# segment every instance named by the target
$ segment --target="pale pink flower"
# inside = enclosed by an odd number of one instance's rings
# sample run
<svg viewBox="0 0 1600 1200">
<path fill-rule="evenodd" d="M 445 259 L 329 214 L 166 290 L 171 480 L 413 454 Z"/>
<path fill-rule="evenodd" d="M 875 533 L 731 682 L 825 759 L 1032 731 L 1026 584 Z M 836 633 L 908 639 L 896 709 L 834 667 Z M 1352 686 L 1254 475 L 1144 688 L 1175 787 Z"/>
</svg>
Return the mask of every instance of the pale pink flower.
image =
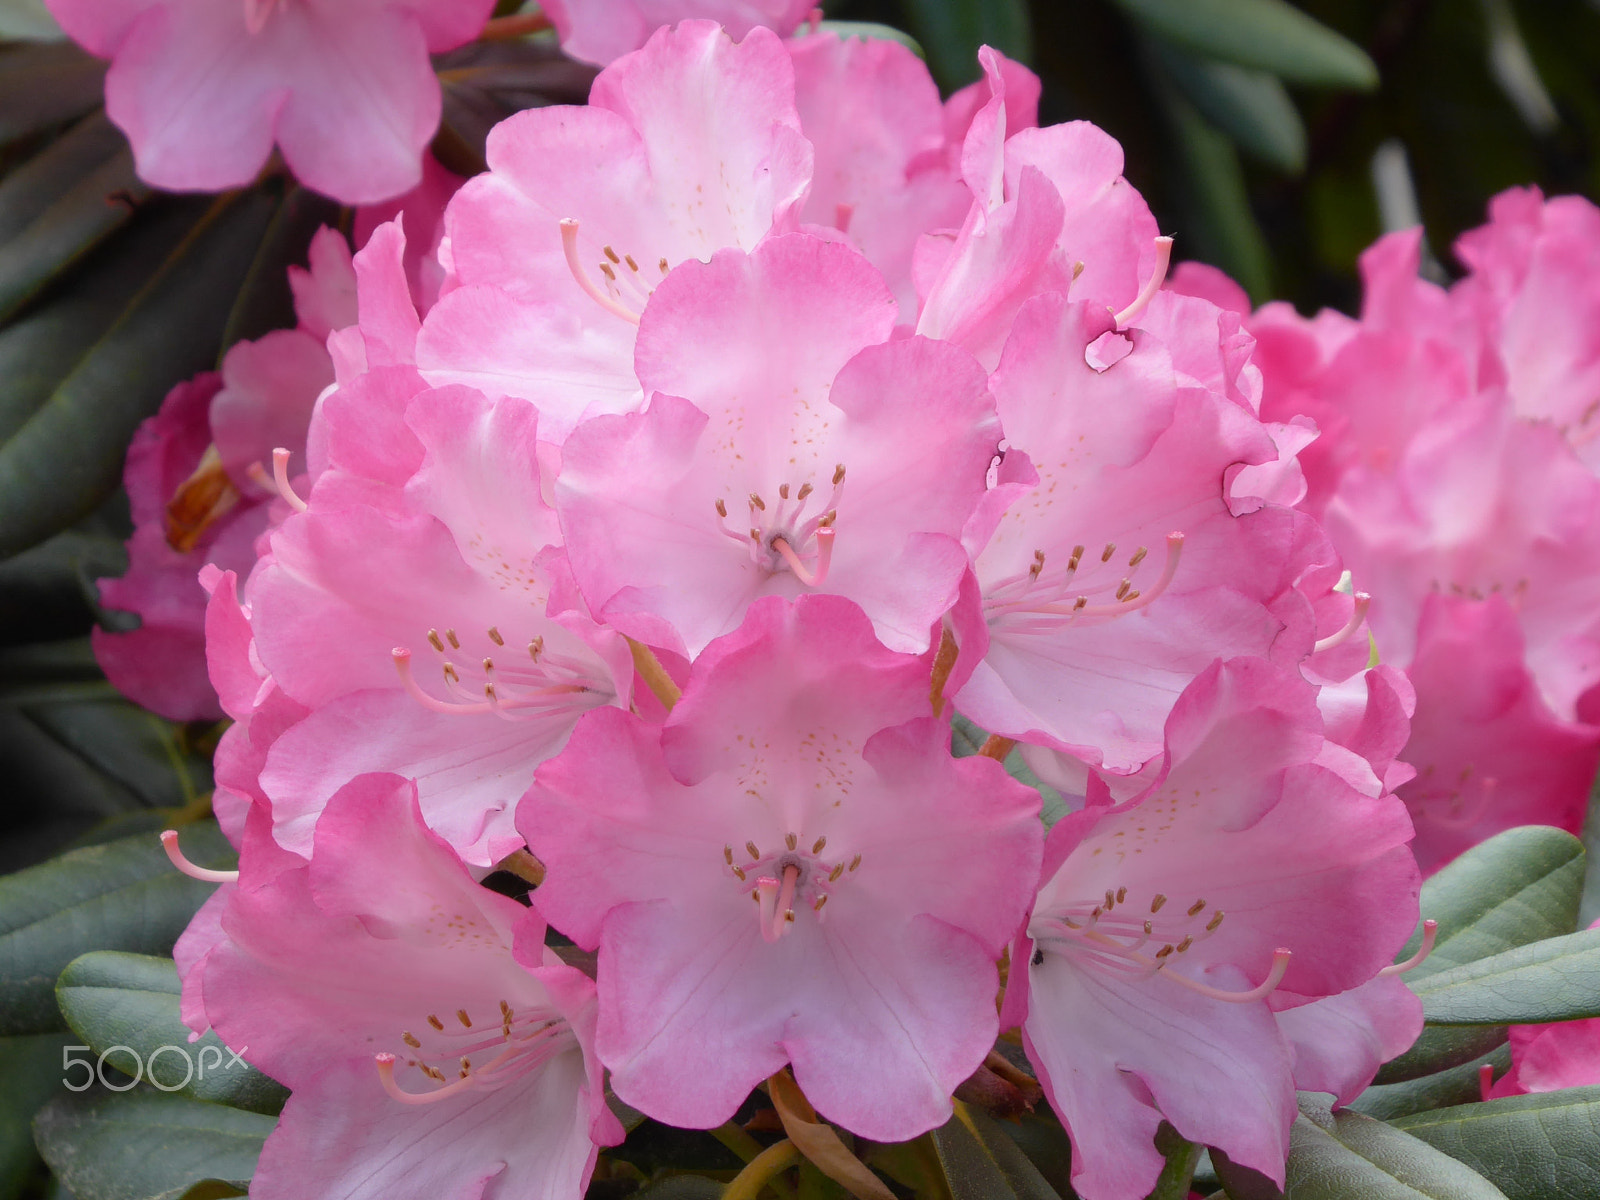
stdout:
<svg viewBox="0 0 1600 1200">
<path fill-rule="evenodd" d="M 307 864 L 273 844 L 264 811 L 251 815 L 237 883 L 225 885 L 186 935 L 183 949 L 187 1018 L 199 1029 L 207 1023 L 251 1062 L 293 1089 L 251 1182 L 252 1194 L 270 1200 L 319 1196 L 345 1200 L 474 1200 L 493 1194 L 560 1200 L 581 1197 L 601 1145 L 621 1141 L 622 1131 L 606 1106 L 592 1047 L 595 985 L 543 945 L 545 926 L 535 913 L 476 884 L 457 856 L 421 820 L 414 786 L 393 776 L 371 775 L 355 779 L 334 796 L 317 827 L 315 853 Z"/>
<path fill-rule="evenodd" d="M 418 782 L 425 817 L 469 862 L 486 867 L 521 846 L 511 812 L 538 764 L 561 748 L 579 715 L 600 704 L 628 705 L 632 679 L 630 652 L 618 634 L 598 627 L 580 610 L 565 567 L 554 512 L 546 505 L 536 449 L 536 411 L 520 401 L 490 401 L 466 388 L 427 389 L 403 366 L 371 372 L 328 398 L 321 421 L 328 460 L 303 511 L 280 525 L 249 587 L 257 656 L 279 689 L 312 712 L 272 743 L 259 783 L 271 803 L 275 835 L 287 849 L 308 853 L 315 823 L 330 795 L 352 776 L 389 770 Z"/>
<path fill-rule="evenodd" d="M 1590 787 L 1600 760 L 1600 726 L 1558 719 L 1547 707 L 1524 663 L 1523 642 L 1514 610 L 1503 595 L 1480 600 L 1437 594 L 1429 596 L 1422 607 L 1417 650 L 1407 673 L 1418 697 L 1412 735 L 1402 755 L 1417 769 L 1417 779 L 1399 789 L 1418 827 L 1414 850 L 1424 872 L 1431 874 L 1463 851 L 1503 830 L 1526 824 L 1547 824 L 1578 834 L 1584 821 Z"/>
<path fill-rule="evenodd" d="M 543 767 L 519 811 L 519 825 L 548 871 L 535 902 L 556 927 L 599 955 L 601 1012 L 596 1046 L 620 1098 L 673 1125 L 710 1128 L 730 1118 L 753 1086 L 790 1062 L 800 1086 L 825 1117 L 876 1141 L 907 1140 L 948 1118 L 951 1090 L 981 1063 L 995 1036 L 996 957 L 1021 918 L 1036 874 L 1041 837 L 1037 793 L 1014 782 L 991 759 L 949 757 L 949 725 L 928 715 L 928 663 L 883 649 L 861 610 L 839 598 L 809 595 L 791 603 L 771 597 L 752 606 L 741 628 L 702 653 L 686 690 L 663 728 L 611 709 L 584 718 L 565 753 Z"/>
<path fill-rule="evenodd" d="M 475 38 L 492 12 L 494 0 L 46 0 L 63 29 L 91 53 L 113 61 L 105 83 L 108 115 L 130 137 L 140 175 L 158 188 L 209 191 L 248 185 L 265 164 L 275 142 L 300 181 L 349 205 L 387 200 L 418 185 L 423 152 L 438 125 L 442 99 L 429 57 Z"/>
<path fill-rule="evenodd" d="M 564 52 L 580 60 L 604 66 L 642 46 L 659 27 L 703 19 L 725 27 L 732 38 L 741 41 L 754 29 L 770 29 L 785 37 L 794 31 L 815 7 L 813 0 L 549 0 L 541 6 L 555 27 Z"/>
<path fill-rule="evenodd" d="M 465 383 L 489 394 L 519 396 L 541 409 L 543 438 L 558 445 L 585 414 L 633 411 L 645 399 L 632 367 L 638 315 L 669 271 L 689 259 L 705 260 L 724 247 L 754 248 L 771 230 L 795 229 L 811 169 L 811 149 L 800 133 L 789 54 L 775 35 L 759 28 L 737 43 L 710 21 L 686 21 L 676 29 L 658 31 L 643 49 L 615 63 L 597 77 L 587 107 L 546 107 L 519 113 L 494 128 L 487 145 L 489 171 L 466 183 L 445 216 L 453 276 L 421 332 L 415 359 L 430 383 Z"/>
<path fill-rule="evenodd" d="M 1012 958 L 1005 1015 L 1023 1022 L 1024 1045 L 1073 1141 L 1073 1185 L 1086 1200 L 1134 1200 L 1149 1193 L 1164 1163 L 1151 1141 L 1163 1117 L 1185 1137 L 1214 1147 L 1281 1184 L 1295 1106 L 1296 1058 L 1273 1010 L 1351 991 L 1377 976 L 1416 926 L 1419 879 L 1406 843 L 1412 832 L 1403 806 L 1324 735 L 1313 688 L 1295 673 L 1256 659 L 1219 663 L 1194 679 L 1167 721 L 1165 770 L 1151 789 L 1120 807 L 1091 791 L 1089 807 L 1056 823 L 1046 844 L 1043 884 Z M 1303 1077 L 1317 1074 L 1302 1053 Z"/>
<path fill-rule="evenodd" d="M 955 701 L 983 729 L 1065 752 L 1117 774 L 1133 773 L 1161 753 L 1163 725 L 1178 694 L 1218 656 L 1274 654 L 1297 660 L 1312 650 L 1314 613 L 1294 585 L 1308 568 L 1331 557 L 1309 520 L 1271 506 L 1235 517 L 1225 488 L 1232 469 L 1276 457 L 1275 444 L 1247 406 L 1177 373 L 1164 342 L 1139 328 L 1119 333 L 1105 307 L 1055 294 L 1036 297 L 1021 308 L 992 384 L 1008 446 L 992 491 L 966 534 L 982 593 L 982 624 L 988 643 L 962 647 L 984 658 Z"/>
<path fill-rule="evenodd" d="M 707 264 L 687 263 L 662 282 L 641 324 L 637 352 L 638 376 L 653 397 L 646 413 L 593 418 L 565 442 L 555 493 L 574 574 L 595 616 L 629 635 L 692 657 L 714 638 L 735 628 L 758 596 L 827 592 L 847 596 L 863 607 L 889 648 L 921 653 L 942 616 L 954 604 L 967 563 L 960 530 L 981 498 L 1000 432 L 982 368 L 958 347 L 917 337 L 884 342 L 894 324 L 895 304 L 878 272 L 850 247 L 799 234 L 769 240 L 750 255 L 722 250 Z"/>
</svg>

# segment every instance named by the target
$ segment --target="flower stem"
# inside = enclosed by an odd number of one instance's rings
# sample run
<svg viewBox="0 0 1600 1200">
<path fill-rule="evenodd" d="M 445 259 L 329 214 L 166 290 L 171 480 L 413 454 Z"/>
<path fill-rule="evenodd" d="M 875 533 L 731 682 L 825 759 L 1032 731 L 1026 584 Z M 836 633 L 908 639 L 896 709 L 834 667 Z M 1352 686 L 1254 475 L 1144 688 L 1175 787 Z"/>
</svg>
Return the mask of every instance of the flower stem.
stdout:
<svg viewBox="0 0 1600 1200">
<path fill-rule="evenodd" d="M 761 1152 L 729 1183 L 723 1193 L 722 1200 L 756 1200 L 763 1187 L 775 1182 L 775 1177 L 783 1171 L 796 1164 L 800 1159 L 800 1153 L 793 1143 L 786 1139 L 774 1144 Z"/>
</svg>

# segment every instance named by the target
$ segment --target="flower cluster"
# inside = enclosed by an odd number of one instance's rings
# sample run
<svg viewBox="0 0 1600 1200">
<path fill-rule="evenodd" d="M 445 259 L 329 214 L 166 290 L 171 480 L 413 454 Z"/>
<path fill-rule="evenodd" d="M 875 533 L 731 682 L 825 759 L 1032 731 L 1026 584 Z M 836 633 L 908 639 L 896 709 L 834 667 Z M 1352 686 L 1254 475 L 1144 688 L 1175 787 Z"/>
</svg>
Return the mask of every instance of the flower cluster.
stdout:
<svg viewBox="0 0 1600 1200">
<path fill-rule="evenodd" d="M 251 1194 L 340 1198 L 485 1194 L 579 1196 L 600 1148 L 621 1138 L 604 1090 L 661 1122 L 704 1129 L 728 1121 L 756 1086 L 786 1068 L 823 1117 L 869 1140 L 904 1141 L 938 1125 L 1011 1026 L 1072 1137 L 1074 1186 L 1090 1200 L 1143 1197 L 1159 1174 L 1158 1123 L 1281 1181 L 1298 1085 L 1351 1097 L 1418 1033 L 1421 1009 L 1389 964 L 1417 926 L 1418 876 L 1400 784 L 1410 691 L 1400 671 L 1368 667 L 1364 601 L 1337 589 L 1344 563 L 1300 498 L 1305 427 L 1264 409 L 1263 371 L 1239 311 L 1163 287 L 1169 253 L 1111 138 L 1085 122 L 1038 128 L 1036 78 L 986 49 L 983 81 L 942 102 L 922 63 L 900 44 L 683 21 L 602 70 L 588 105 L 520 112 L 490 135 L 488 170 L 456 191 L 434 236 L 422 208 L 373 229 L 350 264 L 321 240 L 295 330 L 231 353 L 216 399 L 175 392 L 171 408 L 210 406 L 210 433 L 148 491 L 237 495 L 231 525 L 213 503 L 197 526 L 211 542 L 204 623 L 211 679 L 232 724 L 218 750 L 216 809 L 242 860 L 179 945 L 186 1020 L 217 1033 L 294 1090 Z M 1016 744 L 1066 795 L 1068 812 L 1046 832 L 1039 795 L 1001 765 Z M 305 340 L 304 406 L 249 406 L 250 382 L 292 367 Z M 498 866 L 537 881 L 527 908 L 476 883 Z M 952 713 L 990 734 L 981 754 L 951 756 Z"/>
</svg>

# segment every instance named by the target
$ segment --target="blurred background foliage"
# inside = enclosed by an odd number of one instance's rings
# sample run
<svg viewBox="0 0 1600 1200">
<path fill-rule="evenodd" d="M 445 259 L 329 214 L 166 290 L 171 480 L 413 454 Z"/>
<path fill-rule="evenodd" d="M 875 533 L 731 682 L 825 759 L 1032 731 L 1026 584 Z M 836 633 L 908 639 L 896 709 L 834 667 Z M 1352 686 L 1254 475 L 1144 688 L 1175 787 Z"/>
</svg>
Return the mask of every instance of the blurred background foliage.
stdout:
<svg viewBox="0 0 1600 1200">
<path fill-rule="evenodd" d="M 169 871 L 151 834 L 182 823 L 221 865 L 227 848 L 206 828 L 211 752 L 221 727 L 169 723 L 121 699 L 96 667 L 88 636 L 95 624 L 124 629 L 130 617 L 101 609 L 93 580 L 122 572 L 130 518 L 119 483 L 129 438 L 175 383 L 215 366 L 232 343 L 293 322 L 285 272 L 323 221 L 349 227 L 350 216 L 270 168 L 255 188 L 215 198 L 153 194 L 135 177 L 126 143 L 100 110 L 104 66 L 57 39 L 39 0 L 0 0 L 0 875 L 0 920 L 0 1199 L 68 1195 L 45 1171 L 25 1130 L 27 1117 L 58 1084 L 52 1073 L 68 1028 L 49 993 L 63 965 L 86 950 L 163 955 L 208 890 Z M 1515 184 L 1600 197 L 1600 0 L 1079 0 L 826 0 L 828 18 L 908 29 L 947 92 L 976 78 L 975 48 L 986 41 L 1034 67 L 1043 78 L 1042 122 L 1089 118 L 1123 142 L 1128 175 L 1178 242 L 1179 255 L 1217 264 L 1245 285 L 1255 299 L 1286 298 L 1303 310 L 1358 307 L 1357 256 L 1380 232 L 1423 221 L 1443 278 L 1455 236 L 1482 222 L 1489 197 Z M 487 129 L 521 107 L 583 101 L 594 71 L 564 59 L 546 37 L 469 46 L 440 59 L 446 113 L 434 153 L 461 174 L 480 170 Z M 226 1183 L 191 1189 L 171 1159 L 139 1151 L 138 1161 L 78 1190 L 97 1197 L 237 1195 Z M 64 1171 L 75 1135 L 60 1123 L 51 1143 Z M 150 1145 L 142 1125 L 129 1145 Z"/>
</svg>

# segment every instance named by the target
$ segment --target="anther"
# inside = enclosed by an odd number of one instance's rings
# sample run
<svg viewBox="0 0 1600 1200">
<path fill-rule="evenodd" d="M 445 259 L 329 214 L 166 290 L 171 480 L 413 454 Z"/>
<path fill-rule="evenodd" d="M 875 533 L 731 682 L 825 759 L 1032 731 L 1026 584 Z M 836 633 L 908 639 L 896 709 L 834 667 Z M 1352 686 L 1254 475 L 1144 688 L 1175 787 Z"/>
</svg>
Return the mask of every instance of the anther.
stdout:
<svg viewBox="0 0 1600 1200">
<path fill-rule="evenodd" d="M 1213 916 L 1205 927 L 1207 932 L 1214 932 L 1223 922 L 1225 915 L 1224 910 L 1216 910 Z"/>
<path fill-rule="evenodd" d="M 820 912 L 828 900 L 828 896 L 825 894 L 819 897 L 813 904 L 814 911 Z"/>
<path fill-rule="evenodd" d="M 1115 898 L 1117 903 L 1125 903 L 1127 891 L 1127 887 L 1118 887 Z"/>
<path fill-rule="evenodd" d="M 472 1023 L 465 1009 L 458 1009 L 456 1014 L 457 1018 L 464 1028 L 471 1028 Z"/>
<path fill-rule="evenodd" d="M 582 290 L 604 309 L 634 325 L 638 325 L 640 317 L 601 290 L 588 275 L 579 261 L 577 241 L 579 222 L 571 218 L 564 218 L 560 222 L 564 253 L 570 272 Z M 662 259 L 662 271 L 666 273 L 666 260 Z"/>
<path fill-rule="evenodd" d="M 436 1015 L 430 1014 L 427 1018 L 429 1024 L 437 1031 L 443 1031 L 444 1027 L 442 1022 Z"/>
<path fill-rule="evenodd" d="M 532 659 L 537 660 L 543 650 L 544 644 L 543 635 L 540 635 L 533 638 L 528 645 L 529 654 Z"/>
<path fill-rule="evenodd" d="M 469 1077 L 471 1073 L 471 1060 L 464 1056 L 460 1060 L 459 1078 L 464 1079 Z"/>
<path fill-rule="evenodd" d="M 733 865 L 733 851 L 731 845 L 725 845 L 724 850 L 724 857 L 727 865 Z"/>
<path fill-rule="evenodd" d="M 848 869 L 852 872 L 858 869 L 861 864 L 862 859 L 862 855 L 858 853 L 854 857 L 849 865 Z"/>
<path fill-rule="evenodd" d="M 765 511 L 765 505 L 761 497 L 756 493 L 752 492 L 749 496 L 749 501 L 750 505 L 759 511 Z"/>
<path fill-rule="evenodd" d="M 1145 936 L 1148 937 L 1153 935 L 1153 925 L 1151 921 L 1145 920 L 1143 923 L 1143 931 Z"/>
<path fill-rule="evenodd" d="M 838 464 L 832 478 L 832 483 L 836 486 L 844 481 L 846 474 L 846 467 L 842 464 Z"/>
<path fill-rule="evenodd" d="M 510 1005 L 502 999 L 499 1003 L 499 1007 L 503 1019 L 508 1021 L 512 1019 L 513 1015 L 513 1011 Z"/>
<path fill-rule="evenodd" d="M 633 259 L 631 255 L 624 255 L 623 260 L 631 271 L 638 274 L 639 268 L 637 262 Z"/>
<path fill-rule="evenodd" d="M 1187 935 L 1176 945 L 1176 952 L 1182 953 L 1189 949 L 1193 943 L 1194 939 L 1191 935 Z"/>
<path fill-rule="evenodd" d="M 1166 902 L 1167 898 L 1164 894 L 1158 893 L 1151 900 L 1150 910 L 1153 914 L 1159 912 Z"/>
<path fill-rule="evenodd" d="M 836 882 L 843 874 L 846 868 L 844 864 L 840 863 L 831 870 L 828 877 L 829 882 Z"/>
<path fill-rule="evenodd" d="M 796 499 L 802 501 L 808 498 L 813 491 L 813 485 L 809 481 L 801 485 L 796 494 Z"/>
<path fill-rule="evenodd" d="M 778 491 L 781 499 L 785 500 L 789 499 L 790 487 L 788 483 L 784 483 L 779 486 Z"/>
<path fill-rule="evenodd" d="M 607 280 L 612 283 L 616 283 L 616 276 L 611 266 L 607 263 L 603 262 L 599 264 L 599 269 Z"/>
<path fill-rule="evenodd" d="M 217 883 L 236 882 L 240 876 L 238 870 L 224 871 L 208 869 L 196 865 L 183 854 L 179 846 L 179 835 L 177 831 L 168 829 L 160 834 L 160 839 L 167 856 L 174 866 L 185 875 L 198 880 Z"/>
<path fill-rule="evenodd" d="M 1116 543 L 1107 543 L 1101 555 L 1101 562 L 1108 562 L 1115 553 L 1116 547 Z"/>
<path fill-rule="evenodd" d="M 725 502 L 720 498 L 715 501 L 715 507 L 719 517 L 726 519 L 728 514 Z"/>
<path fill-rule="evenodd" d="M 1120 582 L 1115 594 L 1115 598 L 1119 601 L 1125 600 L 1128 596 L 1131 586 L 1131 580 L 1125 577 Z"/>
<path fill-rule="evenodd" d="M 668 260 L 664 257 L 659 259 L 658 266 L 660 273 L 664 276 L 668 274 L 669 270 Z"/>
<path fill-rule="evenodd" d="M 610 245 L 607 245 L 602 248 L 605 255 L 613 264 L 620 264 L 621 260 Z"/>
<path fill-rule="evenodd" d="M 455 631 L 451 628 L 447 628 L 445 632 L 445 636 L 451 647 L 458 650 L 460 649 L 460 643 Z"/>
<path fill-rule="evenodd" d="M 1206 906 L 1206 901 L 1199 899 L 1187 910 L 1187 916 L 1193 917 L 1199 914 Z"/>
<path fill-rule="evenodd" d="M 816 840 L 811 849 L 812 855 L 819 855 L 825 847 L 827 841 L 826 836 L 821 836 Z"/>
<path fill-rule="evenodd" d="M 1155 958 L 1159 960 L 1163 960 L 1168 956 L 1174 952 L 1174 945 L 1167 944 L 1155 953 Z"/>
<path fill-rule="evenodd" d="M 1112 889 L 1106 889 L 1103 908 L 1109 910 L 1113 908 L 1116 902 L 1116 894 Z"/>
<path fill-rule="evenodd" d="M 756 860 L 761 857 L 760 852 L 756 845 L 751 841 L 747 841 L 745 848 L 752 860 Z"/>
<path fill-rule="evenodd" d="M 408 1031 L 402 1033 L 402 1040 L 408 1045 L 415 1049 L 421 1049 L 421 1041 Z"/>
<path fill-rule="evenodd" d="M 738 879 L 742 882 L 747 880 L 747 872 L 742 868 L 733 864 L 732 869 Z"/>
<path fill-rule="evenodd" d="M 786 834 L 786 845 L 788 850 L 793 851 L 797 849 L 798 840 L 797 835 L 793 833 Z"/>
<path fill-rule="evenodd" d="M 1129 568 L 1135 568 L 1147 557 L 1147 547 L 1140 546 L 1129 560 Z"/>
<path fill-rule="evenodd" d="M 498 646 L 505 646 L 504 639 L 496 627 L 492 626 L 488 629 L 487 633 L 491 641 Z"/>
<path fill-rule="evenodd" d="M 459 683 L 460 679 L 459 675 L 454 665 L 448 661 L 443 662 L 442 672 L 447 680 L 453 683 Z"/>
<path fill-rule="evenodd" d="M 441 654 L 444 650 L 444 644 L 436 629 L 429 629 L 427 636 L 428 640 L 435 650 Z"/>
</svg>

